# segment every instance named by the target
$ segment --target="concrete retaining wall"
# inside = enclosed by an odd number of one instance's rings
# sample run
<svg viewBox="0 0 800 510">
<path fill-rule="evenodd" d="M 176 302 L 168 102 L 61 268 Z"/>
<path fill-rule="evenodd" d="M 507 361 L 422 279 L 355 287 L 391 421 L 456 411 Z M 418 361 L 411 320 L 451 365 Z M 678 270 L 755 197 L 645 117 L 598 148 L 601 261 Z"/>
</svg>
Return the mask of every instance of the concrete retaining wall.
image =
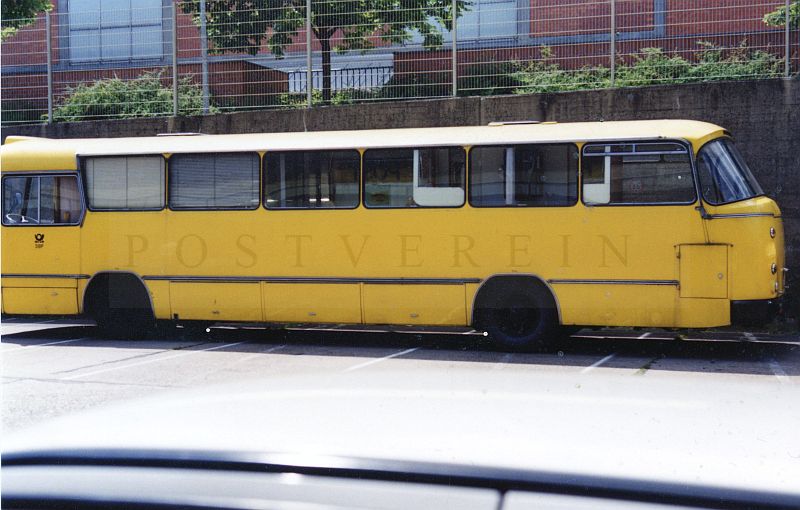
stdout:
<svg viewBox="0 0 800 510">
<path fill-rule="evenodd" d="M 291 110 L 260 111 L 199 117 L 119 120 L 11 127 L 2 130 L 2 136 L 17 134 L 57 138 L 141 136 L 172 132 L 233 133 L 439 126 L 482 125 L 491 121 L 532 120 L 568 122 L 577 121 L 679 118 L 702 120 L 718 124 L 731 131 L 766 193 L 778 201 L 784 213 L 787 242 L 787 260 L 791 273 L 800 273 L 800 80 L 772 80 L 729 82 L 546 94 L 461 98 L 365 104 Z"/>
</svg>

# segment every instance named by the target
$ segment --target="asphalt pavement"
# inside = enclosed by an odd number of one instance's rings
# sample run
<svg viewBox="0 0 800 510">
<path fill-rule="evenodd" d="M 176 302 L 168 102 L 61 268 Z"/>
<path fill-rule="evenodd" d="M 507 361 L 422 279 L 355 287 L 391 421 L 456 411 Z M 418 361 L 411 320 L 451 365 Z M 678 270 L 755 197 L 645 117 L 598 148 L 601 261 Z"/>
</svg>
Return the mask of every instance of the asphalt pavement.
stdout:
<svg viewBox="0 0 800 510">
<path fill-rule="evenodd" d="M 492 351 L 481 332 L 466 329 L 447 333 L 416 328 L 365 328 L 301 325 L 286 329 L 231 327 L 212 328 L 208 333 L 177 330 L 173 336 L 132 341 L 100 338 L 91 322 L 69 319 L 4 317 L 2 324 L 2 423 L 5 431 L 17 430 L 58 416 L 174 389 L 285 376 L 394 370 L 414 377 L 415 370 L 434 368 L 456 374 L 465 368 L 487 371 L 500 377 L 509 372 L 534 375 L 549 371 L 579 385 L 597 375 L 619 378 L 638 390 L 649 381 L 675 380 L 677 385 L 696 384 L 700 392 L 705 383 L 767 384 L 800 398 L 800 339 L 797 334 L 770 334 L 735 331 L 684 332 L 656 330 L 587 329 L 557 343 L 544 353 L 508 353 Z"/>
</svg>

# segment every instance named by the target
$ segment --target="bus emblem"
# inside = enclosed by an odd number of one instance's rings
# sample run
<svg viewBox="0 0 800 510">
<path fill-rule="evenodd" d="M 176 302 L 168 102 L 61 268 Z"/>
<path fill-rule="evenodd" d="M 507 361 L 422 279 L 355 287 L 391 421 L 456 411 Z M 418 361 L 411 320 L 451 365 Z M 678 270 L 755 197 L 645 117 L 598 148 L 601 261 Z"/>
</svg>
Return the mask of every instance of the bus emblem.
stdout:
<svg viewBox="0 0 800 510">
<path fill-rule="evenodd" d="M 44 234 L 40 233 L 36 233 L 34 237 L 35 237 L 35 239 L 34 243 L 36 248 L 42 248 L 44 245 Z"/>
</svg>

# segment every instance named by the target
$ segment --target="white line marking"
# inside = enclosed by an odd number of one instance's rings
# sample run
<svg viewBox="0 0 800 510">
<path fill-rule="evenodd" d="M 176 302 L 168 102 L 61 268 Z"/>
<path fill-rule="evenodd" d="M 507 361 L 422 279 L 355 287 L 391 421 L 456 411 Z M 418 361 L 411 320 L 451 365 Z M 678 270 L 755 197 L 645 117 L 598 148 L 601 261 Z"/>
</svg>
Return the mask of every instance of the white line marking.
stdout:
<svg viewBox="0 0 800 510">
<path fill-rule="evenodd" d="M 108 368 L 61 378 L 59 380 L 72 380 L 91 376 L 112 371 L 119 370 L 152 363 L 159 362 L 204 352 L 221 349 L 247 343 L 243 341 L 238 343 L 225 344 L 204 349 L 188 351 L 182 351 L 181 353 L 170 356 L 150 359 L 134 363 L 127 364 L 122 366 Z"/>
<path fill-rule="evenodd" d="M 754 342 L 758 341 L 756 337 L 751 333 L 747 332 L 744 332 L 743 334 L 746 341 Z"/>
<path fill-rule="evenodd" d="M 613 353 L 599 360 L 593 364 L 582 369 L 580 373 L 587 373 L 600 366 L 615 357 L 616 353 Z"/>
<path fill-rule="evenodd" d="M 779 363 L 774 359 L 770 359 L 769 364 L 770 368 L 776 377 L 781 383 L 786 384 L 790 382 L 789 378 Z"/>
<path fill-rule="evenodd" d="M 644 339 L 651 335 L 651 332 L 646 332 L 638 337 L 638 339 Z"/>
<path fill-rule="evenodd" d="M 274 346 L 266 350 L 257 352 L 238 360 L 231 364 L 232 365 L 238 364 L 260 356 L 264 354 L 272 353 L 287 346 L 284 344 L 282 345 Z"/>
<path fill-rule="evenodd" d="M 51 342 L 18 347 L 10 349 L 4 350 L 0 350 L 3 355 L 23 350 L 28 350 L 28 351 L 37 349 L 37 348 L 49 346 L 74 342 L 88 339 L 88 337 L 83 338 L 67 340 Z"/>
<path fill-rule="evenodd" d="M 357 370 L 389 359 L 408 354 L 415 351 L 419 349 L 419 347 L 415 347 L 394 353 L 390 355 L 380 358 L 370 360 L 350 367 L 344 370 L 343 372 L 349 372 Z"/>
</svg>

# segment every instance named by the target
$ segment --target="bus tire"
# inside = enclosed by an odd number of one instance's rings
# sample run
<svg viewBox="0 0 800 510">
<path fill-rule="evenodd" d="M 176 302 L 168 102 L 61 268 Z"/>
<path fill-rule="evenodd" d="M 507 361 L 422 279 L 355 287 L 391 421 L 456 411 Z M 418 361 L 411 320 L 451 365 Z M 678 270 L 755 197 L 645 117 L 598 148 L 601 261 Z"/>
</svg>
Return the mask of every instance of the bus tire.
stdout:
<svg viewBox="0 0 800 510">
<path fill-rule="evenodd" d="M 136 275 L 129 273 L 98 273 L 91 280 L 84 294 L 84 314 L 96 321 L 98 334 L 104 338 L 125 339 L 138 339 L 143 338 L 154 332 L 156 323 L 148 292 L 144 284 Z"/>
<path fill-rule="evenodd" d="M 484 330 L 495 347 L 507 351 L 534 351 L 543 349 L 559 337 L 559 319 L 555 301 L 549 289 L 537 278 L 512 276 L 498 278 L 496 282 L 486 282 L 476 299 L 475 327 Z"/>
</svg>

